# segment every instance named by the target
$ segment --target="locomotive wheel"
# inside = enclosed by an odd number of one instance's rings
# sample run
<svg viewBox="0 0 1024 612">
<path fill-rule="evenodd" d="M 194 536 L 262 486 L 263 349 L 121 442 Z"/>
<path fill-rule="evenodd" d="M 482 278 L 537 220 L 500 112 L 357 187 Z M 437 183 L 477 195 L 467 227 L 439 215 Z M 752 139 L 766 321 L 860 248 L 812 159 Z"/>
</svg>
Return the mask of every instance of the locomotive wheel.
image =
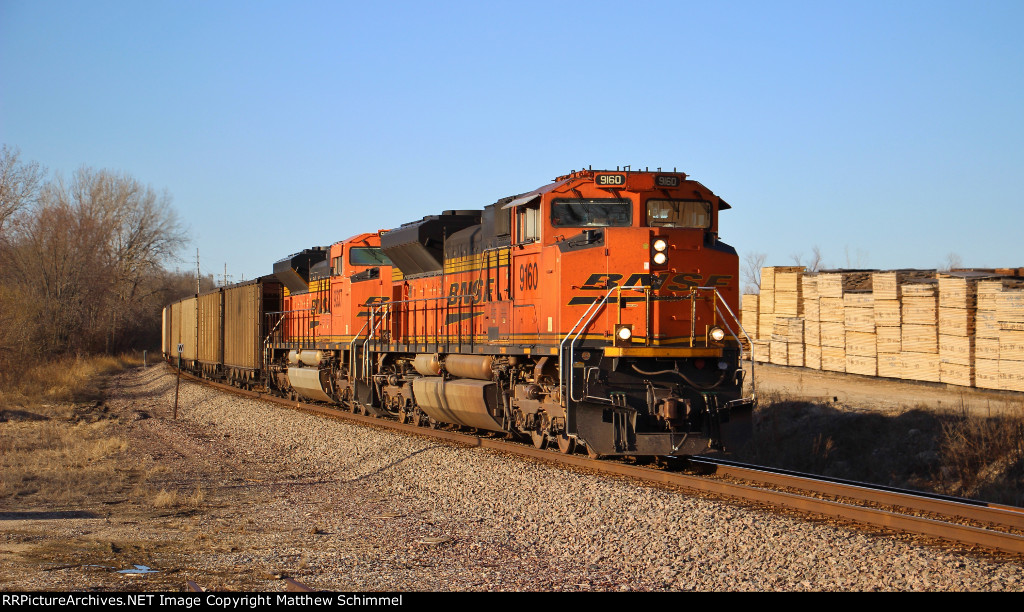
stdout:
<svg viewBox="0 0 1024 612">
<path fill-rule="evenodd" d="M 408 423 L 410 419 L 410 415 L 405 407 L 401 407 L 398 411 L 398 423 L 404 424 Z"/>
<path fill-rule="evenodd" d="M 571 454 L 575 451 L 576 445 L 576 439 L 563 433 L 555 437 L 559 451 L 563 454 Z"/>
<path fill-rule="evenodd" d="M 530 434 L 533 445 L 538 449 L 543 449 L 547 442 L 547 437 L 546 433 L 541 432 L 537 431 L 531 431 Z"/>
</svg>

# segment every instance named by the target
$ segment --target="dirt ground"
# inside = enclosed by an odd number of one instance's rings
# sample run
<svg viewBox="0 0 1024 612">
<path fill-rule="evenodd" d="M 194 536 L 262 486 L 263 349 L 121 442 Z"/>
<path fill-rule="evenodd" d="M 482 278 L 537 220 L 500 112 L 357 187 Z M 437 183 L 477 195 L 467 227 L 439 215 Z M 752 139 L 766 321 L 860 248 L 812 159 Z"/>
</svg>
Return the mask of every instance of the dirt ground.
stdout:
<svg viewBox="0 0 1024 612">
<path fill-rule="evenodd" d="M 113 434 L 129 440 L 127 452 L 117 460 L 126 476 L 123 486 L 93 493 L 87 502 L 53 511 L 62 504 L 35 504 L 32 498 L 0 500 L 0 591 L 106 591 L 117 590 L 182 591 L 188 579 L 219 590 L 281 590 L 280 577 L 296 570 L 301 561 L 282 552 L 279 565 L 253 567 L 219 563 L 220 557 L 247 547 L 268 547 L 289 540 L 309 540 L 308 525 L 260 525 L 246 518 L 283 504 L 309 505 L 311 512 L 327 501 L 292 495 L 303 483 L 300 475 L 289 473 L 286 466 L 269 465 L 240 455 L 189 420 L 172 420 L 167 396 L 174 393 L 173 377 L 148 378 L 145 384 L 127 374 L 117 377 L 105 402 L 96 408 L 94 417 L 111 422 Z M 161 568 L 150 574 L 138 567 Z"/>
<path fill-rule="evenodd" d="M 754 378 L 757 395 L 790 400 L 804 400 L 827 404 L 835 403 L 858 410 L 898 411 L 916 408 L 957 412 L 979 416 L 993 416 L 1003 414 L 1024 416 L 1024 393 L 985 390 L 945 384 L 872 377 L 761 363 L 755 363 Z M 748 391 L 751 378 L 749 362 L 746 367 Z"/>
</svg>

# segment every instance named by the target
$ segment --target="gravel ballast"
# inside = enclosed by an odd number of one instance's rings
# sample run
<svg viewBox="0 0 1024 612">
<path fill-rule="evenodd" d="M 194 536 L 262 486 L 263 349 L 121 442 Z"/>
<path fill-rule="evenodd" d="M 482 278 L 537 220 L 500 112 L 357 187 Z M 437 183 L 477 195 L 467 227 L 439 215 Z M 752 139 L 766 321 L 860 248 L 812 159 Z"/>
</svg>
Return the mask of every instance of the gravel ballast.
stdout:
<svg viewBox="0 0 1024 612">
<path fill-rule="evenodd" d="M 131 443 L 137 460 L 166 467 L 151 483 L 153 487 L 178 490 L 183 497 L 199 487 L 203 492 L 194 509 L 128 528 L 136 537 L 195 544 L 194 554 L 151 546 L 148 566 L 174 573 L 174 580 L 254 590 L 278 589 L 273 580 L 287 574 L 320 589 L 345 591 L 590 590 L 957 590 L 1022 590 L 1023 561 L 919 544 L 910 538 L 871 534 L 848 527 L 782 515 L 582 471 L 574 471 L 486 450 L 466 448 L 289 410 L 264 401 L 243 398 L 182 381 L 177 422 L 171 419 L 175 379 L 163 366 L 128 372 L 114 380 L 108 405 L 148 416 L 124 424 L 128 440 L 161 440 L 159 444 Z M 49 571 L 32 588 L 66 588 L 59 571 Z M 82 580 L 82 574 L 69 567 L 65 578 Z"/>
</svg>

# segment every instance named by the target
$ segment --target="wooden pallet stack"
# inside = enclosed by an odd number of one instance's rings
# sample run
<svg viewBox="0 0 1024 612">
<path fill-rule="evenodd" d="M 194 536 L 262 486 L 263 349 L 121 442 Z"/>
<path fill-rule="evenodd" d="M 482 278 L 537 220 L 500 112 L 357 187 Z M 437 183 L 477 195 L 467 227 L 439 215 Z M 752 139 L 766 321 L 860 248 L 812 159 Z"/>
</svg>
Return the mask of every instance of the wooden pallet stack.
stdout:
<svg viewBox="0 0 1024 612">
<path fill-rule="evenodd" d="M 902 379 L 940 382 L 940 363 L 938 353 L 938 289 L 936 281 L 909 282 L 901 285 L 901 316 L 902 322 L 901 333 Z"/>
<path fill-rule="evenodd" d="M 805 274 L 801 279 L 801 288 L 804 319 L 804 367 L 821 370 L 820 313 L 819 300 L 817 286 L 817 276 Z"/>
</svg>

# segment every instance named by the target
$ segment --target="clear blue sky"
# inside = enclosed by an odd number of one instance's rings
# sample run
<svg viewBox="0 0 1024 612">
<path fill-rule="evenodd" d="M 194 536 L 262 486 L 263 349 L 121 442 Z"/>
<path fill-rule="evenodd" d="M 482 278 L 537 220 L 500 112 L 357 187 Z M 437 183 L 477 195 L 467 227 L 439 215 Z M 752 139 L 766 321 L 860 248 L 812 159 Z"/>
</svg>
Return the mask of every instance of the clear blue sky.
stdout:
<svg viewBox="0 0 1024 612">
<path fill-rule="evenodd" d="M 452 209 L 481 207 L 503 196 L 530 190 L 575 167 L 676 167 L 712 189 L 735 207 L 723 215 L 722 238 L 744 253 L 766 252 L 769 264 L 792 265 L 792 255 L 820 246 L 829 266 L 936 268 L 953 251 L 970 267 L 1024 266 L 1021 232 L 1024 222 L 1024 1 L 600 2 L 289 2 L 0 0 L 0 140 L 58 173 L 69 175 L 80 165 L 123 171 L 170 195 L 194 237 L 182 250 L 182 269 L 192 267 L 198 246 L 204 273 L 228 273 L 237 280 L 271 272 L 272 262 L 294 251 Z"/>
</svg>

